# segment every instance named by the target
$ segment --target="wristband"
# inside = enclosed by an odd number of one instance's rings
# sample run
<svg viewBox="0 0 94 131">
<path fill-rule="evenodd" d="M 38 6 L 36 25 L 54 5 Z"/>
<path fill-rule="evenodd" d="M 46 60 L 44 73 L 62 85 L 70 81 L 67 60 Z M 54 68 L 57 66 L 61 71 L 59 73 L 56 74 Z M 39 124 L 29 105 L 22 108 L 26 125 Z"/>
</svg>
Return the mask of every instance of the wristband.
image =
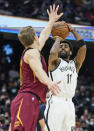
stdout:
<svg viewBox="0 0 94 131">
<path fill-rule="evenodd" d="M 85 45 L 85 43 L 83 39 L 82 39 L 78 41 L 77 42 L 79 48 Z"/>
</svg>

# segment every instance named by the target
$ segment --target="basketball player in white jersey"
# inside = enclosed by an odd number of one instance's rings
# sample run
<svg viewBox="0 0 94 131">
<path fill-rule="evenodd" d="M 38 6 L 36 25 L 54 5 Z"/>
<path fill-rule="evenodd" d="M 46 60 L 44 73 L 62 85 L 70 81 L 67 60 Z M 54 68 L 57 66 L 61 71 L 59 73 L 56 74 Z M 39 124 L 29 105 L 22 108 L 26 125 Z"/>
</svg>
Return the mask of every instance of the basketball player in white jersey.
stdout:
<svg viewBox="0 0 94 131">
<path fill-rule="evenodd" d="M 78 46 L 79 44 L 79 49 L 76 56 L 73 60 L 70 60 L 70 56 L 72 55 L 72 44 L 65 40 L 61 40 L 61 38 L 57 36 L 54 44 L 50 52 L 49 60 L 49 64 L 48 68 L 49 72 L 49 76 L 53 81 L 58 82 L 56 81 L 61 81 L 60 85 L 59 86 L 61 90 L 61 92 L 55 96 L 53 96 L 52 94 L 47 103 L 45 111 L 45 121 L 46 125 L 45 127 L 45 131 L 74 131 L 75 129 L 75 110 L 74 105 L 72 101 L 73 96 L 74 96 L 77 83 L 77 81 L 78 73 L 81 67 L 86 55 L 86 46 L 84 42 L 80 36 L 74 31 L 70 25 L 69 26 L 70 32 L 73 34 L 77 41 Z"/>
</svg>

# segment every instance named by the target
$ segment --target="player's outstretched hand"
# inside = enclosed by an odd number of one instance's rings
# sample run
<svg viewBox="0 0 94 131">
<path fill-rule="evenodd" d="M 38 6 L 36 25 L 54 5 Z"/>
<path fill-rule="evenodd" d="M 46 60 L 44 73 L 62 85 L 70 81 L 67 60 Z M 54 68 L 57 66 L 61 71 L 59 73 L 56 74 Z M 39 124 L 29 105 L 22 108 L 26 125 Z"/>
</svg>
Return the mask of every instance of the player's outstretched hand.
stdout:
<svg viewBox="0 0 94 131">
<path fill-rule="evenodd" d="M 51 92 L 54 96 L 55 95 L 59 94 L 61 90 L 60 89 L 58 85 L 59 84 L 62 82 L 60 81 L 56 82 L 49 83 L 48 88 Z"/>
<path fill-rule="evenodd" d="M 63 12 L 59 14 L 57 14 L 59 7 L 59 5 L 56 7 L 54 3 L 53 6 L 50 6 L 50 10 L 47 9 L 47 12 L 49 17 L 49 21 L 53 21 L 56 22 L 63 14 Z"/>
</svg>

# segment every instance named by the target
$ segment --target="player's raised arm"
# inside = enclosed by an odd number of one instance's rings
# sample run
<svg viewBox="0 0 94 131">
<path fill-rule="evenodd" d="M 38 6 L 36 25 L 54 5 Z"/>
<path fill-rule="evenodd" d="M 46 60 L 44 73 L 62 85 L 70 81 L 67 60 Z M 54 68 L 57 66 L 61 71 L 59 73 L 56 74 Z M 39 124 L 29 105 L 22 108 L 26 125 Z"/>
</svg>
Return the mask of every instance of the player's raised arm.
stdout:
<svg viewBox="0 0 94 131">
<path fill-rule="evenodd" d="M 51 30 L 53 26 L 53 24 L 64 14 L 62 13 L 58 14 L 60 15 L 57 14 L 59 7 L 60 6 L 55 7 L 55 3 L 53 6 L 50 6 L 50 10 L 47 10 L 48 16 L 49 16 L 49 20 L 48 24 L 43 30 L 40 35 L 39 40 L 40 45 L 39 49 L 40 51 L 43 47 L 51 32 Z"/>
<path fill-rule="evenodd" d="M 24 59 L 26 63 L 28 63 L 31 68 L 34 72 L 36 76 L 39 80 L 39 81 L 47 86 L 48 86 L 49 90 L 53 93 L 51 94 L 57 95 L 55 94 L 59 93 L 60 89 L 58 87 L 59 82 L 53 83 L 50 78 L 48 78 L 47 74 L 45 72 L 42 67 L 42 65 L 40 61 L 40 55 L 38 50 L 36 49 L 31 49 L 33 50 L 28 50 L 25 54 Z"/>
<path fill-rule="evenodd" d="M 76 56 L 74 60 L 75 60 L 77 71 L 78 73 L 83 63 L 86 56 L 86 46 L 84 40 L 79 36 L 75 30 L 74 31 L 70 25 L 69 26 L 70 32 L 72 32 L 72 33 L 76 39 L 77 41 L 78 46 L 79 44 L 79 49 Z"/>
<path fill-rule="evenodd" d="M 60 41 L 64 40 L 60 37 L 58 36 L 56 36 L 54 37 L 55 41 L 50 51 L 49 59 L 48 62 L 49 63 L 48 68 L 49 72 L 51 70 L 53 70 L 55 63 L 57 65 L 59 61 L 58 54 L 59 51 Z"/>
</svg>

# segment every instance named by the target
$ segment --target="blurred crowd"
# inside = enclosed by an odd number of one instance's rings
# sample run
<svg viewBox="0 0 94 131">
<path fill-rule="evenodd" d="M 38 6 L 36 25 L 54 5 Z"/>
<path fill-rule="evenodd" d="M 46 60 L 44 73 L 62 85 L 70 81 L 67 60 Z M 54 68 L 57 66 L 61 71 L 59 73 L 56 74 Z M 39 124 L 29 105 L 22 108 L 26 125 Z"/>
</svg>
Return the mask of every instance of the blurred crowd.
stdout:
<svg viewBox="0 0 94 131">
<path fill-rule="evenodd" d="M 3 56 L 1 52 L 0 57 L 0 131 L 8 131 L 9 126 L 10 122 L 10 105 L 12 100 L 16 95 L 19 88 L 19 72 L 16 68 L 15 64 L 10 63 L 7 61 L 7 57 Z"/>
<path fill-rule="evenodd" d="M 10 121 L 10 105 L 12 100 L 16 95 L 19 88 L 19 74 L 18 65 L 14 64 L 15 63 L 10 63 L 4 55 L 5 54 L 1 52 L 0 55 L 0 131 L 8 131 L 8 129 Z M 90 78 L 87 78 L 83 76 L 80 76 L 78 80 L 78 84 L 75 97 L 73 101 L 74 101 L 76 110 L 76 127 L 77 127 L 76 131 L 94 131 L 94 83 L 92 84 L 90 84 Z"/>
<path fill-rule="evenodd" d="M 94 91 L 91 91 L 93 90 L 88 87 L 87 89 L 84 85 L 82 85 L 78 88 L 77 88 L 75 96 L 75 98 L 77 101 L 76 106 L 75 104 L 76 110 L 76 126 L 77 130 L 75 131 L 94 131 Z"/>
<path fill-rule="evenodd" d="M 94 25 L 94 0 L 21 0 L 17 1 L 13 0 L 0 0 L 0 14 L 15 16 L 27 17 L 30 18 L 46 20 L 48 19 L 47 13 L 46 11 L 49 6 L 50 5 L 54 3 L 57 5 L 59 4 L 60 6 L 59 12 L 64 12 L 64 15 L 61 20 L 65 20 L 67 22 L 78 24 L 90 25 Z"/>
</svg>

